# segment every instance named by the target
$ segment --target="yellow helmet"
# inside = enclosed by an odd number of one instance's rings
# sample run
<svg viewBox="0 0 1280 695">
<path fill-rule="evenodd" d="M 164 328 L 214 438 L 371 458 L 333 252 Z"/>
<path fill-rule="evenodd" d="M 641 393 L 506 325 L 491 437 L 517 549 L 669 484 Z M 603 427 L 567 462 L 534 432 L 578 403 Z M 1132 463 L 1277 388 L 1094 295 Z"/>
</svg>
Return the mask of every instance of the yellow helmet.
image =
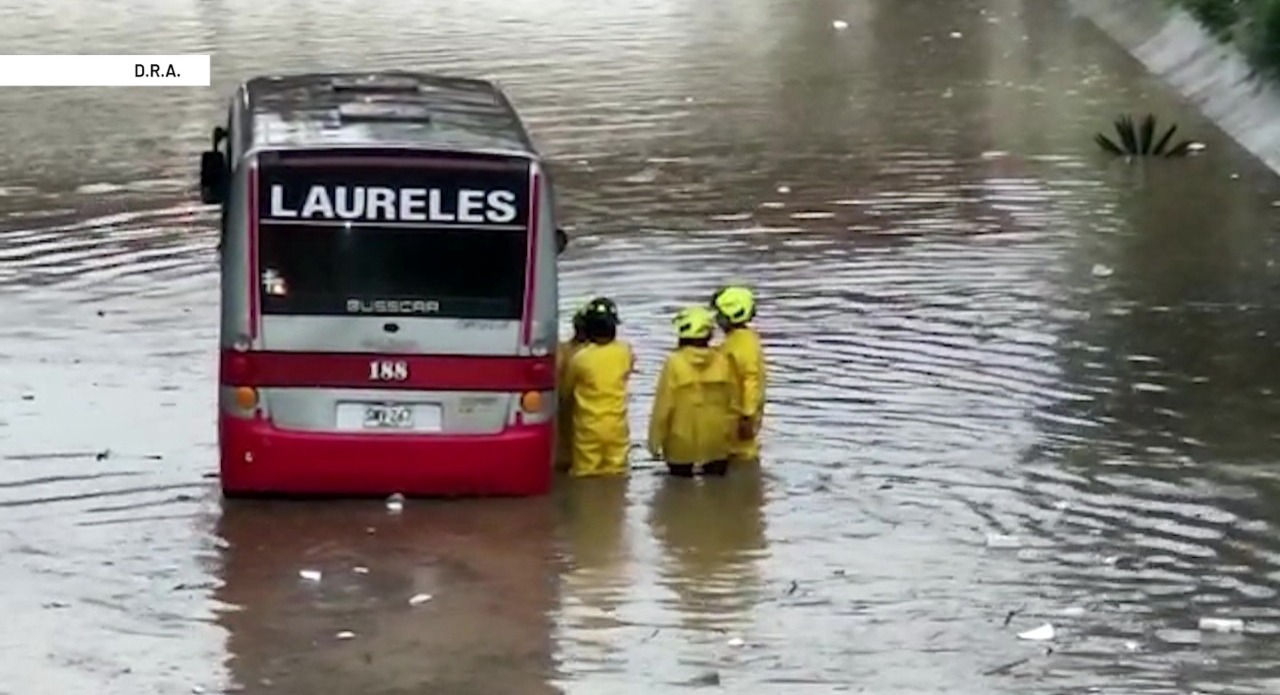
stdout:
<svg viewBox="0 0 1280 695">
<path fill-rule="evenodd" d="M 678 338 L 683 339 L 699 339 L 710 338 L 714 330 L 714 316 L 708 309 L 701 307 L 689 307 L 678 312 L 673 319 L 673 323 L 676 329 Z"/>
<path fill-rule="evenodd" d="M 753 294 L 748 288 L 739 286 L 730 286 L 719 291 L 714 298 L 713 302 L 716 309 L 731 325 L 743 324 L 751 320 L 755 314 L 755 304 Z"/>
</svg>

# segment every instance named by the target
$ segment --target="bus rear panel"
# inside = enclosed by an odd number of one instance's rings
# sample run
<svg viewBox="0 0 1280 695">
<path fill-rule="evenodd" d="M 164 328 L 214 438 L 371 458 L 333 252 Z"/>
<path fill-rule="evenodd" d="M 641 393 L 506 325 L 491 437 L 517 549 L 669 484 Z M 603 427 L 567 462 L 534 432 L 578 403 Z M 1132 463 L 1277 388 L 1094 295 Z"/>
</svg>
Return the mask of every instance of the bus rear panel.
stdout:
<svg viewBox="0 0 1280 695">
<path fill-rule="evenodd" d="M 388 148 L 262 150 L 250 155 L 231 179 L 223 246 L 223 308 L 219 434 L 223 490 L 228 494 L 300 494 L 526 495 L 546 492 L 551 480 L 555 398 L 555 247 L 548 199 L 536 159 L 531 157 Z"/>
</svg>

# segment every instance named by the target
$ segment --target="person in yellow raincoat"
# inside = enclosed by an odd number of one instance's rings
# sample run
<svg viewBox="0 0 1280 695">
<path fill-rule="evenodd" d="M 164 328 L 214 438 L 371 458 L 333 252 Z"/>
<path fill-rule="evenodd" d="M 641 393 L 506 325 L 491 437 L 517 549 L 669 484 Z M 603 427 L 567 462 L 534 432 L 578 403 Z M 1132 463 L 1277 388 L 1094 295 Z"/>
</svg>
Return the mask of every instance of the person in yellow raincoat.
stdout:
<svg viewBox="0 0 1280 695">
<path fill-rule="evenodd" d="M 766 366 L 760 338 L 750 324 L 756 314 L 754 296 L 748 288 L 737 286 L 721 288 L 713 297 L 712 303 L 717 313 L 717 322 L 725 333 L 720 348 L 732 362 L 738 383 L 738 417 L 736 437 L 730 456 L 730 461 L 754 461 L 759 459 L 758 437 L 763 420 L 766 385 Z"/>
<path fill-rule="evenodd" d="M 617 338 L 617 326 L 621 323 L 615 303 L 606 298 L 595 298 L 583 309 L 583 321 L 587 342 L 577 350 L 568 364 L 565 375 L 565 388 L 572 401 L 571 448 L 570 474 L 575 477 L 624 475 L 629 471 L 628 461 L 630 434 L 628 419 L 629 380 L 634 368 L 634 357 L 630 344 Z"/>
<path fill-rule="evenodd" d="M 583 319 L 583 307 L 576 310 L 572 318 L 573 334 L 569 340 L 561 341 L 557 347 L 557 389 L 558 401 L 557 418 L 556 471 L 568 471 L 572 456 L 572 395 L 566 387 L 566 378 L 567 366 L 576 352 L 585 344 L 587 339 Z"/>
<path fill-rule="evenodd" d="M 736 434 L 738 410 L 738 388 L 730 358 L 709 346 L 715 327 L 715 315 L 703 306 L 681 310 L 673 319 L 678 339 L 677 348 L 669 355 L 659 376 L 649 424 L 648 448 L 653 458 L 665 460 L 671 475 L 690 477 L 699 472 L 708 475 L 724 475 Z"/>
</svg>

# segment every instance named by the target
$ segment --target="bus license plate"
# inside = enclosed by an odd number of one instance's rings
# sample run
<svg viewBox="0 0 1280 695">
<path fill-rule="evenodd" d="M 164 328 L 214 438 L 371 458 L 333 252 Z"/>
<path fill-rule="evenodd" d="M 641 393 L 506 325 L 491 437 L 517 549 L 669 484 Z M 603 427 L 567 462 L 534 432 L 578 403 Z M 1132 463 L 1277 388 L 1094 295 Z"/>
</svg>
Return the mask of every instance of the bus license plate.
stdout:
<svg viewBox="0 0 1280 695">
<path fill-rule="evenodd" d="M 364 410 L 364 428 L 369 429 L 412 429 L 414 425 L 412 406 L 403 405 L 365 405 Z"/>
</svg>

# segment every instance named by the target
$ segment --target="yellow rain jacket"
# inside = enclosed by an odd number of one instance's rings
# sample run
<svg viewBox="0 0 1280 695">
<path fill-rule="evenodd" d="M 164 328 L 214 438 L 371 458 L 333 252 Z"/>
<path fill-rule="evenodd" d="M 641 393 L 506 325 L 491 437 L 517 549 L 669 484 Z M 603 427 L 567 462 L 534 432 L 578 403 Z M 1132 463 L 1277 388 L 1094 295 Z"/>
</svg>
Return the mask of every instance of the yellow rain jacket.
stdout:
<svg viewBox="0 0 1280 695">
<path fill-rule="evenodd" d="M 564 340 L 557 345 L 557 390 L 558 398 L 557 421 L 556 470 L 564 471 L 569 469 L 572 453 L 572 397 L 566 383 L 567 367 L 573 356 L 584 345 L 570 340 Z"/>
<path fill-rule="evenodd" d="M 758 460 L 759 454 L 758 438 L 762 422 L 765 399 L 766 367 L 760 338 L 754 329 L 743 325 L 727 332 L 719 348 L 731 359 L 738 382 L 738 415 L 750 418 L 751 426 L 751 436 L 743 441 L 735 436 L 735 442 L 731 452 L 731 458 L 737 460 Z"/>
<path fill-rule="evenodd" d="M 616 339 L 607 343 L 587 343 L 574 354 L 567 367 L 565 377 L 566 392 L 571 394 L 572 404 L 571 456 L 570 473 L 576 477 L 607 475 L 622 475 L 627 473 L 630 438 L 628 419 L 628 382 L 634 367 L 634 356 L 628 343 Z"/>
<path fill-rule="evenodd" d="M 715 349 L 706 347 L 683 346 L 670 353 L 659 377 L 649 425 L 648 449 L 656 457 L 675 464 L 702 464 L 713 461 L 727 460 L 732 450 L 740 408 L 738 402 L 738 388 L 729 357 Z"/>
</svg>

